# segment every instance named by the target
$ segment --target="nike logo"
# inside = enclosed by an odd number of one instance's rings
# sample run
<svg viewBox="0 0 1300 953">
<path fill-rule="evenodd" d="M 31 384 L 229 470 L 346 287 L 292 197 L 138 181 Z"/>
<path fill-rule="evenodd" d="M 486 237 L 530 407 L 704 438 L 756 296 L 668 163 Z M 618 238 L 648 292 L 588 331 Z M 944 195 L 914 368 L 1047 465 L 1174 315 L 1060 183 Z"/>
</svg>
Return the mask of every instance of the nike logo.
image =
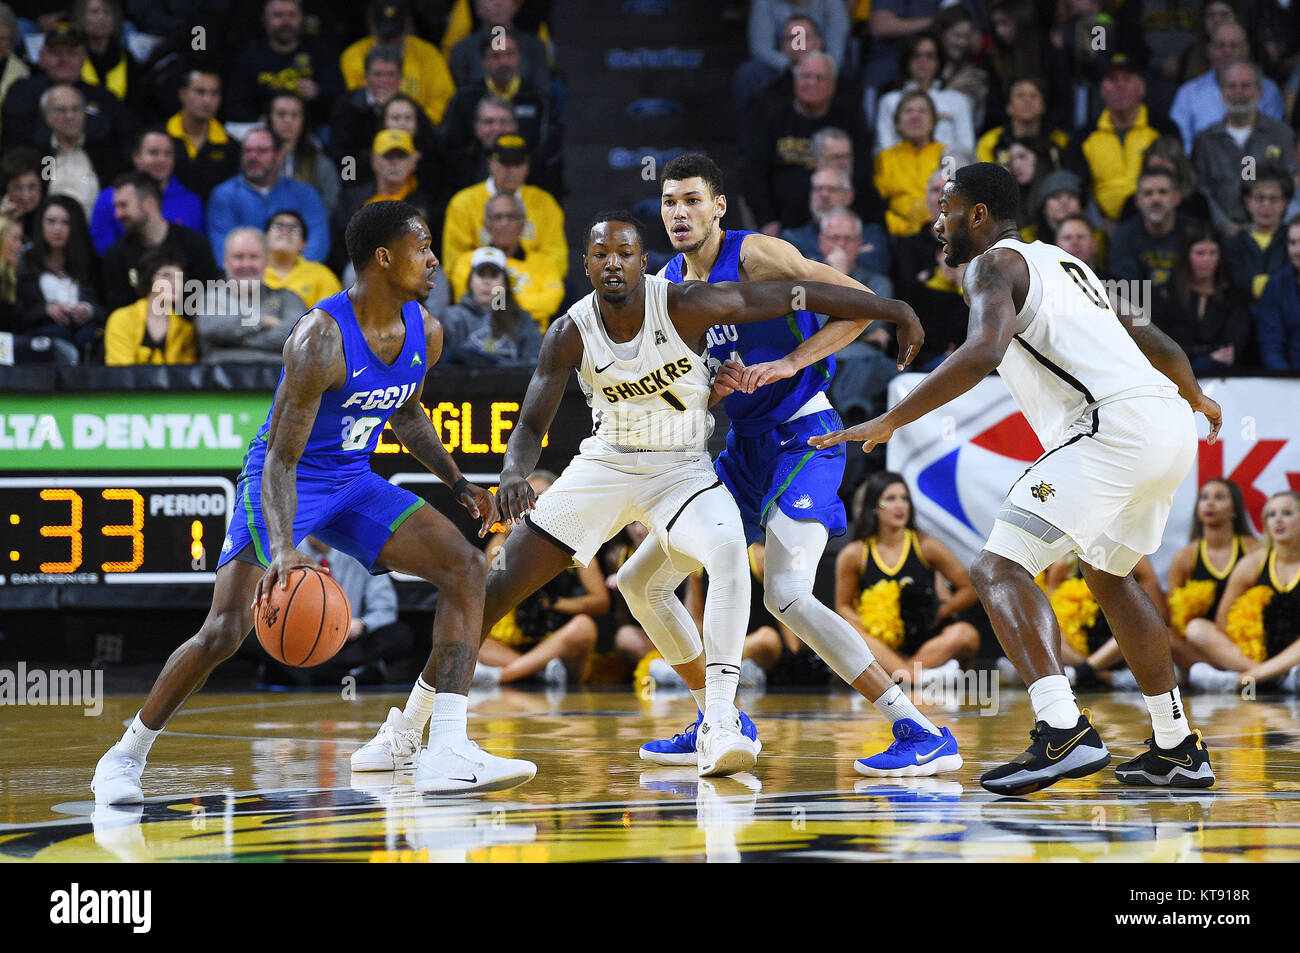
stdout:
<svg viewBox="0 0 1300 953">
<path fill-rule="evenodd" d="M 795 439 L 793 436 L 779 443 L 779 446 L 783 447 Z"/>
<path fill-rule="evenodd" d="M 366 370 L 368 366 L 367 366 L 353 372 L 351 376 L 355 378 Z"/>
<path fill-rule="evenodd" d="M 1184 767 L 1191 767 L 1192 763 L 1192 757 L 1189 755 L 1182 760 L 1170 758 L 1166 756 L 1157 756 L 1162 759 L 1170 762 L 1176 765 Z"/>
<path fill-rule="evenodd" d="M 472 783 L 477 783 L 477 775 L 473 775 L 468 778 L 457 778 L 449 777 L 449 780 L 454 781 L 459 781 L 474 784 Z"/>
<path fill-rule="evenodd" d="M 1058 748 L 1048 743 L 1046 750 L 1046 755 L 1048 759 L 1053 761 L 1058 760 L 1072 748 L 1091 729 L 1084 729 L 1068 741 L 1062 746 Z"/>
<path fill-rule="evenodd" d="M 916 761 L 917 765 L 922 765 L 927 763 L 942 753 L 944 749 L 942 745 L 927 755 L 923 756 L 918 755 Z"/>
<path fill-rule="evenodd" d="M 611 367 L 614 361 L 612 361 L 603 367 L 599 367 L 595 369 L 595 373 L 601 373 Z"/>
<path fill-rule="evenodd" d="M 780 613 L 784 613 L 797 601 L 797 597 L 796 599 L 792 601 L 784 607 L 779 610 Z"/>
</svg>

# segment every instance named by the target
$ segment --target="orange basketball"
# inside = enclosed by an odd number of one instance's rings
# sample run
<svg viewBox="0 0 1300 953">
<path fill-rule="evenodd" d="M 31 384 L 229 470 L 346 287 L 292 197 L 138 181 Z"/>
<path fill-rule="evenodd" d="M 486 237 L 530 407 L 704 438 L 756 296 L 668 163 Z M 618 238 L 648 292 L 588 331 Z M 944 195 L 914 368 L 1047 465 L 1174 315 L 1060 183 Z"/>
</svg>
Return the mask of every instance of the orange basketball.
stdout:
<svg viewBox="0 0 1300 953">
<path fill-rule="evenodd" d="M 277 581 L 263 601 L 256 615 L 255 626 L 258 640 L 270 655 L 281 663 L 296 667 L 310 667 L 323 663 L 335 655 L 346 642 L 351 622 L 350 604 L 341 587 L 329 574 L 300 566 L 287 573 L 287 588 L 282 589 Z"/>
</svg>

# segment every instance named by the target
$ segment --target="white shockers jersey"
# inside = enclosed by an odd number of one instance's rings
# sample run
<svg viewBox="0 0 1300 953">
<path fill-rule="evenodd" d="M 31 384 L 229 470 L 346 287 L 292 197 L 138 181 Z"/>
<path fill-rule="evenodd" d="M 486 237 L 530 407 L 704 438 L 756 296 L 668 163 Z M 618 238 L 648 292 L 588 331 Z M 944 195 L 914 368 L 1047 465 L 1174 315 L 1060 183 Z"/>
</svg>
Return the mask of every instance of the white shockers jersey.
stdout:
<svg viewBox="0 0 1300 953">
<path fill-rule="evenodd" d="M 1116 399 L 1141 394 L 1177 395 L 1177 387 L 1148 361 L 1111 308 L 1103 284 L 1086 264 L 1056 246 L 1040 242 L 1027 243 L 1007 238 L 991 247 L 1012 249 L 1022 255 L 1028 267 L 1029 284 L 1025 302 L 1016 319 L 1016 334 L 997 370 L 1045 449 L 1055 447 L 1076 423 L 1086 436 L 1097 432 L 1098 422 L 1097 406 Z"/>
<path fill-rule="evenodd" d="M 587 455 L 641 451 L 705 451 L 713 420 L 707 411 L 712 379 L 705 358 L 693 352 L 678 334 L 667 312 L 668 280 L 645 274 L 645 319 L 638 337 L 619 346 L 611 342 L 597 307 L 595 290 L 568 310 L 578 328 L 583 340 L 583 358 L 578 372 L 581 387 L 593 412 L 593 435 L 582 442 L 580 453 Z M 622 360 L 615 349 L 635 351 L 631 357 Z"/>
</svg>

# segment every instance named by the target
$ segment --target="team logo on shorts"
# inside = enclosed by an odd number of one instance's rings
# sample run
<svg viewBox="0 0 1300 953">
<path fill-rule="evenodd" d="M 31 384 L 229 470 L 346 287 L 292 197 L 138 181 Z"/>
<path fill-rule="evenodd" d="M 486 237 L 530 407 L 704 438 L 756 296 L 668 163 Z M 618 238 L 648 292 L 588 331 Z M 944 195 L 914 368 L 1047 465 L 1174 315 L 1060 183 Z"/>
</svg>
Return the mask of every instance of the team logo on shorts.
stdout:
<svg viewBox="0 0 1300 953">
<path fill-rule="evenodd" d="M 1030 490 L 1031 495 L 1040 502 L 1046 502 L 1049 497 L 1055 494 L 1054 488 L 1045 482 L 1041 482 Z"/>
<path fill-rule="evenodd" d="M 223 555 L 227 553 L 232 549 L 233 541 L 230 535 L 227 535 L 224 540 L 221 548 L 221 552 Z"/>
<path fill-rule="evenodd" d="M 792 504 L 793 507 L 799 509 L 810 509 L 813 505 L 813 501 L 808 494 L 803 494 L 796 499 Z"/>
</svg>

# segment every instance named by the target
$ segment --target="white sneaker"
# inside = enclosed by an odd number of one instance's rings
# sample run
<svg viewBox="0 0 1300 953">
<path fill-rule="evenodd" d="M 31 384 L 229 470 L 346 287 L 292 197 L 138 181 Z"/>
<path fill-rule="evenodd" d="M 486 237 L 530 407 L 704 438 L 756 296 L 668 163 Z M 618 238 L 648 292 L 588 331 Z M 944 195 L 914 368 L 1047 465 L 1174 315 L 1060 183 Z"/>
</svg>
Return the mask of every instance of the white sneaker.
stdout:
<svg viewBox="0 0 1300 953">
<path fill-rule="evenodd" d="M 752 768 L 756 761 L 758 750 L 757 744 L 742 733 L 739 716 L 736 707 L 716 705 L 710 712 L 706 712 L 697 735 L 697 768 L 699 777 L 733 775 Z"/>
<path fill-rule="evenodd" d="M 918 678 L 918 686 L 924 690 L 931 690 L 936 686 L 953 684 L 961 675 L 962 670 L 960 662 L 955 659 L 951 659 L 943 665 L 935 668 L 920 670 Z"/>
<path fill-rule="evenodd" d="M 471 687 L 492 687 L 500 684 L 501 678 L 501 667 L 487 665 L 481 662 L 476 662 L 471 681 Z"/>
<path fill-rule="evenodd" d="M 1226 693 L 1237 692 L 1239 685 L 1239 673 L 1232 671 L 1223 671 L 1203 662 L 1197 662 L 1190 667 L 1188 680 L 1191 687 L 1208 692 Z"/>
<path fill-rule="evenodd" d="M 1300 694 L 1300 665 L 1296 665 L 1290 669 L 1286 676 L 1281 680 L 1280 685 L 1283 691 L 1292 694 Z"/>
<path fill-rule="evenodd" d="M 1130 669 L 1124 668 L 1112 670 L 1111 675 L 1111 684 L 1112 690 L 1125 692 L 1136 691 L 1140 691 L 1140 686 L 1135 676 Z"/>
<path fill-rule="evenodd" d="M 648 675 L 653 681 L 657 689 L 687 689 L 686 683 L 671 665 L 661 658 L 652 660 L 648 667 Z"/>
<path fill-rule="evenodd" d="M 542 672 L 542 680 L 545 684 L 553 686 L 563 686 L 567 683 L 568 677 L 567 669 L 562 659 L 557 657 L 552 659 L 547 663 Z"/>
<path fill-rule="evenodd" d="M 97 804 L 131 804 L 144 802 L 140 779 L 146 763 L 144 759 L 129 755 L 115 745 L 102 756 L 97 765 L 91 787 Z"/>
<path fill-rule="evenodd" d="M 746 689 L 763 690 L 766 686 L 766 672 L 752 659 L 743 659 L 740 666 L 739 687 Z"/>
<path fill-rule="evenodd" d="M 358 772 L 374 771 L 387 772 L 410 769 L 415 766 L 420 750 L 423 730 L 411 727 L 402 710 L 395 707 L 390 709 L 386 722 L 379 729 L 375 737 L 352 754 L 351 759 L 352 770 Z"/>
<path fill-rule="evenodd" d="M 536 775 L 536 765 L 528 761 L 498 757 L 483 751 L 474 741 L 463 739 L 436 750 L 428 747 L 419 758 L 416 772 L 415 789 L 423 793 L 444 794 L 458 794 L 497 791 L 512 788 L 531 780 Z"/>
</svg>

